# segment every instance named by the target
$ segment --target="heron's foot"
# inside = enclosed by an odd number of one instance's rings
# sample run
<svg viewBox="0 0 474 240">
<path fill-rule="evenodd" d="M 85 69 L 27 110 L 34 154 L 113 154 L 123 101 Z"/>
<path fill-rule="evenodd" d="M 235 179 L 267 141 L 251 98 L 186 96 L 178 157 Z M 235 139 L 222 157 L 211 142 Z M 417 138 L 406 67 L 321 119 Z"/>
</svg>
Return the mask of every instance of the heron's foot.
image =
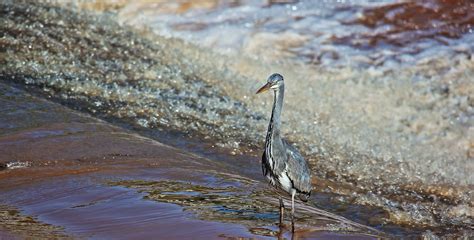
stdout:
<svg viewBox="0 0 474 240">
<path fill-rule="evenodd" d="M 279 221 L 275 223 L 273 223 L 281 229 L 288 230 L 289 230 L 290 226 L 289 222 L 285 222 L 285 219 L 282 217 L 280 217 Z"/>
<path fill-rule="evenodd" d="M 281 221 L 280 220 L 279 224 L 278 224 L 280 229 L 285 229 L 286 228 L 285 224 Z"/>
<path fill-rule="evenodd" d="M 287 225 L 283 223 L 279 223 L 278 226 L 278 227 L 280 231 L 284 231 L 288 229 L 288 225 Z"/>
</svg>

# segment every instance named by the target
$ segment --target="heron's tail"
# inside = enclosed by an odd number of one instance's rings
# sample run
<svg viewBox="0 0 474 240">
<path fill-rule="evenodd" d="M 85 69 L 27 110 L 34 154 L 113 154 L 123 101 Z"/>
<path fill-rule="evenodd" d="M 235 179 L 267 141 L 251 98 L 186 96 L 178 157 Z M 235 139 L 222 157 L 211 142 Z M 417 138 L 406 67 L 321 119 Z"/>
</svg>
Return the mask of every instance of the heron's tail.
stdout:
<svg viewBox="0 0 474 240">
<path fill-rule="evenodd" d="M 298 196 L 303 202 L 307 202 L 309 200 L 311 193 L 312 192 L 300 192 Z"/>
</svg>

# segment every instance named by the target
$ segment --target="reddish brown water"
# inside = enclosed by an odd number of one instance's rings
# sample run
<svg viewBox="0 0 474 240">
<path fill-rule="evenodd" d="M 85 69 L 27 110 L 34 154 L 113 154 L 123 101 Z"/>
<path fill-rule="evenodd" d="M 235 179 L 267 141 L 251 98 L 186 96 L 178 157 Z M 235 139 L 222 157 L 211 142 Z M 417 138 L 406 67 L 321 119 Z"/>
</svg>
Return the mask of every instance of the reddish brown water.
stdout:
<svg viewBox="0 0 474 240">
<path fill-rule="evenodd" d="M 438 1 L 415 2 L 404 2 L 366 9 L 363 14 L 364 16 L 347 24 L 360 24 L 370 28 L 379 30 L 365 34 L 356 34 L 344 40 L 341 39 L 341 43 L 350 44 L 359 48 L 374 48 L 385 45 L 391 45 L 399 48 L 406 47 L 411 44 L 414 44 L 412 54 L 420 53 L 415 51 L 417 43 L 429 40 L 434 40 L 444 45 L 449 45 L 448 39 L 458 39 L 467 34 L 471 33 L 474 26 L 474 3 L 469 1 L 447 0 L 436 0 Z M 378 29 L 386 29 L 382 32 Z"/>
<path fill-rule="evenodd" d="M 4 167 L 0 174 L 0 198 L 2 206 L 10 206 L 12 214 L 0 215 L 4 221 L 0 226 L 2 236 L 16 236 L 20 237 L 35 236 L 39 233 L 55 236 L 65 236 L 103 239 L 107 238 L 120 239 L 153 238 L 175 239 L 192 238 L 206 239 L 240 237 L 249 238 L 261 238 L 279 235 L 288 238 L 292 235 L 286 230 L 280 231 L 275 225 L 278 217 L 276 200 L 267 200 L 276 196 L 254 173 L 250 179 L 247 172 L 231 171 L 239 167 L 229 165 L 228 161 L 216 161 L 194 155 L 140 136 L 96 119 L 71 111 L 59 105 L 30 96 L 6 85 L 0 85 L 2 92 L 1 102 L 3 107 L 16 110 L 3 114 L 2 121 L 10 126 L 0 134 L 0 161 Z M 302 238 L 349 238 L 372 239 L 374 234 L 363 227 L 351 227 L 314 213 L 308 207 L 299 218 L 299 227 L 294 236 Z M 21 216 L 33 216 L 30 227 L 22 227 Z M 251 167 L 258 167 L 258 160 L 253 158 Z M 193 204 L 188 203 L 197 195 L 202 195 Z M 151 192 L 146 192 L 144 186 L 154 186 Z M 158 188 L 161 192 L 158 196 L 154 195 Z"/>
<path fill-rule="evenodd" d="M 0 73 L 1 80 L 0 135 L 0 184 L 2 205 L 0 215 L 5 229 L 14 236 L 72 235 L 99 236 L 113 235 L 117 228 L 132 232 L 126 225 L 157 232 L 148 223 L 166 223 L 154 215 L 149 221 L 142 208 L 171 204 L 181 210 L 184 224 L 210 224 L 226 236 L 277 236 L 275 202 L 274 195 L 261 181 L 259 154 L 271 105 L 271 96 L 253 96 L 255 90 L 270 72 L 279 71 L 285 75 L 288 87 L 283 117 L 284 135 L 295 143 L 309 161 L 314 175 L 315 194 L 308 205 L 299 205 L 299 233 L 309 237 L 315 234 L 367 234 L 367 228 L 355 225 L 350 230 L 340 224 L 344 220 L 332 215 L 329 220 L 316 206 L 378 228 L 397 237 L 442 235 L 447 237 L 472 235 L 474 182 L 472 157 L 473 87 L 472 36 L 469 32 L 470 4 L 449 5 L 451 10 L 438 9 L 446 3 L 436 1 L 425 4 L 322 4 L 302 1 L 297 3 L 265 5 L 240 4 L 204 7 L 183 4 L 175 14 L 167 3 L 153 5 L 129 3 L 113 18 L 38 4 L 0 3 L 1 32 Z M 128 13 L 132 24 L 137 18 L 159 35 L 168 33 L 185 40 L 171 39 L 143 32 L 139 34 L 115 22 L 125 20 Z M 409 7 L 414 8 L 432 24 L 459 27 L 456 37 L 446 38 L 443 34 L 427 34 L 438 29 L 419 22 Z M 207 40 L 219 35 L 249 37 L 242 52 L 238 44 L 206 46 Z M 380 41 L 360 47 L 345 36 L 354 36 L 368 43 L 384 35 L 391 39 L 406 41 L 404 45 Z M 112 203 L 125 208 L 136 202 L 138 214 L 127 211 L 131 220 L 115 211 L 109 212 Z M 93 118 L 41 99 L 46 98 L 74 109 L 91 114 Z M 203 238 L 219 235 L 206 227 Z M 306 53 L 320 60 L 306 62 Z M 181 150 L 159 144 L 156 140 L 176 146 Z M 104 214 L 91 217 L 90 208 Z M 142 198 L 153 205 L 142 206 Z M 283 58 L 285 64 L 271 62 Z M 141 18 L 144 5 L 147 18 Z M 239 53 L 226 55 L 226 49 Z M 96 225 L 87 222 L 97 217 Z"/>
</svg>

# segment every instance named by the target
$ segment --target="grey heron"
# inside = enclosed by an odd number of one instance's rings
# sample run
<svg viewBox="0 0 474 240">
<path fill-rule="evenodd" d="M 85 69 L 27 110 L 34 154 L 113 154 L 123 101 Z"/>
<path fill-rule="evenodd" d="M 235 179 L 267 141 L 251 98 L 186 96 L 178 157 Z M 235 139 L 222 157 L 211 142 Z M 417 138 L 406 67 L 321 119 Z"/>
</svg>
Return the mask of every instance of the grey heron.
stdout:
<svg viewBox="0 0 474 240">
<path fill-rule="evenodd" d="M 292 203 L 291 217 L 292 227 L 292 231 L 294 231 L 294 202 L 296 194 L 303 201 L 307 201 L 310 196 L 312 187 L 311 184 L 311 174 L 307 163 L 298 150 L 282 138 L 280 130 L 281 126 L 281 117 L 284 95 L 284 80 L 282 75 L 275 73 L 268 77 L 267 83 L 258 90 L 256 94 L 264 92 L 271 89 L 274 91 L 274 99 L 271 117 L 268 127 L 265 143 L 265 147 L 262 158 L 262 170 L 264 175 L 272 185 L 285 191 L 291 195 Z M 282 227 L 284 207 L 282 198 L 280 196 L 280 225 Z"/>
</svg>

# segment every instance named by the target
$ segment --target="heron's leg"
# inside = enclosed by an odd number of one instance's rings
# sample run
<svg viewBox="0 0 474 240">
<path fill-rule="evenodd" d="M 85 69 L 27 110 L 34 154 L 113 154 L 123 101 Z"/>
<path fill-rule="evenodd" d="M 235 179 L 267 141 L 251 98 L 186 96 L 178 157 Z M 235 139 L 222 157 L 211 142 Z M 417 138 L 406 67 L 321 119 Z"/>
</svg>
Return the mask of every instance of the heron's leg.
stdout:
<svg viewBox="0 0 474 240">
<path fill-rule="evenodd" d="M 294 211 L 295 213 L 294 204 L 294 200 L 296 191 L 292 191 L 292 209 L 291 214 L 292 230 L 293 234 L 295 229 L 294 224 Z"/>
<path fill-rule="evenodd" d="M 279 209 L 280 216 L 279 221 L 280 227 L 283 227 L 284 209 L 284 204 L 282 198 L 282 197 L 279 198 L 280 206 L 280 211 Z"/>
</svg>

